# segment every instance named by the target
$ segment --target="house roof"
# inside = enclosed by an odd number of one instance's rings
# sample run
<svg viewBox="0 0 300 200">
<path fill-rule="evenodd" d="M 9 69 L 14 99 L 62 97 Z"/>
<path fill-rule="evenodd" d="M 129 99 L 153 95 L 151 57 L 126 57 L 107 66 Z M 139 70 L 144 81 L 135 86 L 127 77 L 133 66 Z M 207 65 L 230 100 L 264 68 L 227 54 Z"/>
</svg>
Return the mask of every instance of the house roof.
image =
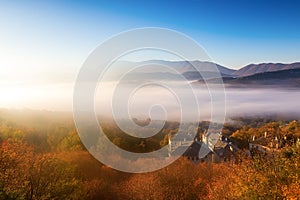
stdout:
<svg viewBox="0 0 300 200">
<path fill-rule="evenodd" d="M 211 153 L 215 154 L 219 156 L 222 156 L 228 153 L 228 151 L 229 151 L 227 147 L 231 146 L 230 142 L 219 139 L 218 139 L 214 145 L 213 144 L 213 148 L 211 148 L 204 142 L 197 141 L 193 141 L 191 145 L 190 146 L 182 145 L 179 146 L 172 152 L 171 153 L 172 156 L 178 156 L 182 155 L 188 157 L 193 157 L 204 158 L 207 154 Z"/>
<path fill-rule="evenodd" d="M 218 140 L 214 146 L 215 149 L 221 148 L 225 148 L 228 144 L 228 143 L 224 141 Z"/>
<path fill-rule="evenodd" d="M 171 154 L 172 156 L 176 156 L 181 155 L 188 157 L 197 157 L 201 158 L 205 156 L 201 156 L 200 154 L 205 154 L 205 155 L 211 151 L 204 142 L 194 141 L 189 147 L 185 146 L 180 146 L 175 149 Z"/>
<path fill-rule="evenodd" d="M 202 143 L 197 141 L 194 141 L 190 146 L 185 152 L 183 155 L 185 156 L 192 157 L 198 157 L 200 149 L 202 145 Z"/>
</svg>

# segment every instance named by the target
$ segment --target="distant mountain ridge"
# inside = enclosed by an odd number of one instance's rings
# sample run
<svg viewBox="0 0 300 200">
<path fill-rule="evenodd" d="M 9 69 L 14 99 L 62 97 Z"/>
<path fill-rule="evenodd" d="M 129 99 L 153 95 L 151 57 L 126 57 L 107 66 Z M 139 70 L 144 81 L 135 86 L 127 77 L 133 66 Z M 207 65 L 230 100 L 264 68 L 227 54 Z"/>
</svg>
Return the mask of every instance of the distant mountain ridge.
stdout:
<svg viewBox="0 0 300 200">
<path fill-rule="evenodd" d="M 296 62 L 296 63 L 287 64 L 279 63 L 268 63 L 254 64 L 250 64 L 236 71 L 231 75 L 241 77 L 245 76 L 248 76 L 261 73 L 268 72 L 274 72 L 279 71 L 292 69 L 296 69 L 300 68 L 300 62 Z"/>
<path fill-rule="evenodd" d="M 147 80 L 161 80 L 180 81 L 185 79 L 193 82 L 204 83 L 203 78 L 212 82 L 218 83 L 221 77 L 224 83 L 233 87 L 240 87 L 255 86 L 274 85 L 295 86 L 300 87 L 300 62 L 290 63 L 292 64 L 272 63 L 250 64 L 238 70 L 231 69 L 212 62 L 202 61 L 175 61 L 153 60 L 138 62 L 127 62 L 123 67 L 134 65 L 137 66 L 145 66 L 145 67 L 128 74 L 122 78 L 128 81 L 134 81 L 138 80 L 142 81 Z"/>
<path fill-rule="evenodd" d="M 147 60 L 149 61 L 138 62 L 134 62 L 124 61 L 120 62 L 116 65 L 120 70 L 116 71 L 110 78 L 110 80 L 119 79 L 114 75 L 118 74 L 120 75 L 124 74 L 123 79 L 128 81 L 143 80 L 153 80 L 157 79 L 170 80 L 176 81 L 177 80 L 183 80 L 183 78 L 190 80 L 196 80 L 205 78 L 210 79 L 221 77 L 230 77 L 236 70 L 228 68 L 212 62 L 204 61 L 176 61 L 154 60 Z M 124 70 L 121 74 L 120 69 L 121 70 Z M 130 72 L 131 73 L 127 73 L 129 69 Z M 135 69 L 133 70 L 130 71 L 130 69 Z"/>
<path fill-rule="evenodd" d="M 296 68 L 298 69 L 290 69 L 277 71 L 273 71 L 255 74 L 254 75 L 246 76 L 238 78 L 231 78 L 223 79 L 224 83 L 227 84 L 233 84 L 238 85 L 236 84 L 253 85 L 262 85 L 266 86 L 267 85 L 278 85 L 285 86 L 300 87 L 300 68 Z"/>
<path fill-rule="evenodd" d="M 292 69 L 300 69 L 300 62 L 291 63 L 287 64 L 281 63 L 268 63 L 250 64 L 243 67 L 237 70 L 232 69 L 212 62 L 204 61 L 174 61 L 155 60 L 145 61 L 141 63 L 146 64 L 153 63 L 163 65 L 171 67 L 175 69 L 189 79 L 196 78 L 198 76 L 191 74 L 196 71 L 194 68 L 202 72 L 206 72 L 215 73 L 215 69 L 217 69 L 221 75 L 221 76 L 226 77 L 243 77 L 268 72 L 273 72 Z"/>
<path fill-rule="evenodd" d="M 167 66 L 171 67 L 175 69 L 179 72 L 182 73 L 198 70 L 202 72 L 215 72 L 215 68 L 216 69 L 221 73 L 226 75 L 230 75 L 237 71 L 236 70 L 228 68 L 218 64 L 212 62 L 206 61 L 197 61 L 199 60 L 191 61 L 174 61 L 156 60 L 151 60 L 147 61 L 141 62 L 141 64 L 154 64 L 158 65 Z"/>
<path fill-rule="evenodd" d="M 297 90 L 300 86 L 300 68 L 296 68 L 298 69 L 292 69 L 284 70 L 269 72 L 260 73 L 248 76 L 238 77 L 222 77 L 224 85 L 228 87 L 246 87 L 248 88 L 253 87 L 257 88 L 258 87 L 267 87 L 269 86 L 297 88 Z M 218 79 L 211 79 L 207 82 L 212 83 L 220 83 Z M 200 78 L 197 82 L 197 83 L 204 84 L 206 83 L 202 80 Z"/>
</svg>

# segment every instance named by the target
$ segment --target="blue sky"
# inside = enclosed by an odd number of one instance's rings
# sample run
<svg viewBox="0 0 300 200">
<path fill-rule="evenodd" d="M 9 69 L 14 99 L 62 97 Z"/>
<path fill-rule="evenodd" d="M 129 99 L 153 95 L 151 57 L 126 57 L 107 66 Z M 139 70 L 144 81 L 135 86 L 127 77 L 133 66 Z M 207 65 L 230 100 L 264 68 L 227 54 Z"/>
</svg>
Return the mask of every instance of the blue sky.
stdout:
<svg viewBox="0 0 300 200">
<path fill-rule="evenodd" d="M 270 62 L 290 62 L 299 61 L 300 33 L 300 1 L 211 1 L 207 0 L 179 1 L 83 1 L 18 1 L 12 0 L 0 2 L 1 55 L 3 64 L 18 66 L 22 63 L 28 66 L 33 65 L 43 65 L 47 69 L 56 66 L 68 70 L 74 66 L 78 67 L 92 50 L 104 40 L 119 32 L 134 28 L 150 26 L 169 28 L 182 32 L 193 38 L 206 49 L 208 53 L 215 62 L 233 68 L 239 68 L 249 63 Z M 21 60 L 20 64 L 15 60 Z"/>
</svg>

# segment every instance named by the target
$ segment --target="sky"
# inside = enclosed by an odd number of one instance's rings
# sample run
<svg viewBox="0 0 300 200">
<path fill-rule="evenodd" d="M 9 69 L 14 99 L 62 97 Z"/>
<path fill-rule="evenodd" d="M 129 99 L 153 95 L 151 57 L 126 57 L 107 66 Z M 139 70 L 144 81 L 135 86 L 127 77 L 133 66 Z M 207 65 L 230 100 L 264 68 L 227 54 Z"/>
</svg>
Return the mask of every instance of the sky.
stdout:
<svg viewBox="0 0 300 200">
<path fill-rule="evenodd" d="M 119 32 L 134 28 L 149 27 L 160 27 L 173 29 L 189 36 L 197 41 L 208 53 L 213 60 L 222 65 L 233 68 L 240 68 L 249 63 L 270 62 L 290 62 L 299 61 L 300 33 L 300 1 L 290 1 L 212 1 L 206 0 L 170 1 L 163 0 L 159 1 L 73 1 L 46 1 L 20 1 L 12 0 L 10 1 L 0 1 L 1 59 L 1 66 L 23 65 L 28 66 L 38 65 L 48 68 L 55 66 L 66 69 L 82 63 L 89 53 L 99 44 Z"/>
<path fill-rule="evenodd" d="M 67 83 L 74 80 L 81 66 L 90 53 L 100 44 L 112 36 L 128 29 L 147 27 L 159 27 L 172 29 L 184 33 L 199 43 L 206 51 L 213 61 L 227 67 L 237 69 L 251 63 L 272 62 L 278 62 L 289 63 L 299 61 L 300 39 L 300 1 L 273 1 L 269 0 L 261 1 L 225 1 L 198 0 L 176 1 L 137 1 L 133 0 L 111 1 L 46 0 L 42 1 L 36 0 L 16 0 L 4 1 L 0 0 L 0 85 L 2 92 L 6 92 L 10 102 L 20 98 L 26 99 L 29 91 L 23 88 L 28 85 L 34 86 L 36 93 L 55 90 L 54 82 Z M 37 94 L 36 101 L 44 101 Z M 39 88 L 41 84 L 50 88 Z"/>
</svg>

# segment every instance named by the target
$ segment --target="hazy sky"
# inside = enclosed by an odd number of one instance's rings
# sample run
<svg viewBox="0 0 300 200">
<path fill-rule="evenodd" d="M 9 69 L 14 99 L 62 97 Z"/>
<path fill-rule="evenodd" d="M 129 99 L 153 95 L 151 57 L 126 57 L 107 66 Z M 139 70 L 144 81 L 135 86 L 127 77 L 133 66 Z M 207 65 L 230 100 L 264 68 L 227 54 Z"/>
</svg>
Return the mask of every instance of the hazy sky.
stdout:
<svg viewBox="0 0 300 200">
<path fill-rule="evenodd" d="M 287 63 L 299 61 L 300 33 L 300 1 L 243 1 L 214 1 L 208 0 L 178 1 L 126 1 L 99 1 L 29 0 L 14 0 L 4 1 L 0 0 L 0 88 L 3 95 L 1 100 L 15 106 L 14 102 L 26 101 L 33 98 L 42 105 L 48 95 L 56 96 L 56 101 L 60 102 L 60 96 L 50 92 L 60 90 L 64 82 L 68 83 L 73 82 L 79 69 L 84 61 L 94 48 L 113 35 L 132 28 L 149 27 L 162 27 L 177 30 L 195 39 L 207 52 L 214 62 L 232 68 L 239 68 L 249 63 L 270 62 L 283 62 Z M 40 105 L 37 102 L 31 105 Z M 73 91 L 69 91 L 70 97 Z"/>
</svg>

